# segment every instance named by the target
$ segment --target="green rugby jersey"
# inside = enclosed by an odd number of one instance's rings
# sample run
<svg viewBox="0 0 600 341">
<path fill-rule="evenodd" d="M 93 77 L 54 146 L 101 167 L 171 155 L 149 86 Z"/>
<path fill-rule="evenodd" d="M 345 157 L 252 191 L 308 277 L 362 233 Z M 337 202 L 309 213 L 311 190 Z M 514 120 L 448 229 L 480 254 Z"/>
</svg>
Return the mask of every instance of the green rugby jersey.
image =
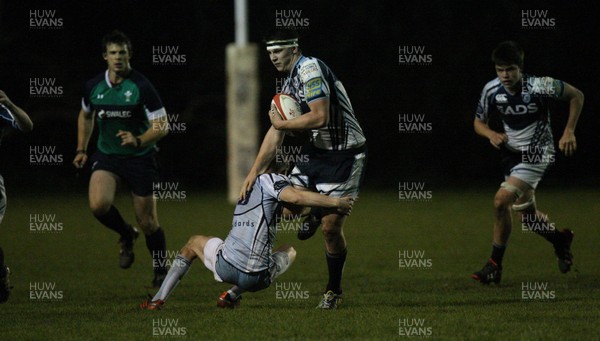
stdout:
<svg viewBox="0 0 600 341">
<path fill-rule="evenodd" d="M 130 146 L 121 146 L 122 141 L 120 137 L 116 136 L 119 130 L 130 131 L 135 137 L 143 134 L 150 126 L 150 120 L 159 119 L 166 119 L 166 112 L 159 96 L 152 84 L 140 73 L 134 70 L 119 84 L 115 85 L 110 83 L 108 70 L 85 83 L 85 93 L 82 99 L 82 109 L 87 113 L 95 111 L 96 121 L 99 131 L 99 136 L 96 147 L 104 154 L 122 157 L 130 157 L 139 156 L 149 153 L 154 147 L 154 143 L 143 148 L 137 148 Z"/>
</svg>

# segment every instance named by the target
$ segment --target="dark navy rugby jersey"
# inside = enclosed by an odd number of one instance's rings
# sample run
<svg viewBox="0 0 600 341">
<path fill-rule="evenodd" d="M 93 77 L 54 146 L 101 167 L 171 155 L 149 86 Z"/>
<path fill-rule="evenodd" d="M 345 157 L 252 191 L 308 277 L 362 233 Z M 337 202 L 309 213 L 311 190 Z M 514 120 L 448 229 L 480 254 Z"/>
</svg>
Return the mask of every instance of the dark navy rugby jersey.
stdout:
<svg viewBox="0 0 600 341">
<path fill-rule="evenodd" d="M 16 129 L 20 129 L 13 115 L 7 107 L 2 104 L 0 104 L 0 144 L 2 139 L 3 131 L 6 127 L 12 127 Z"/>
<path fill-rule="evenodd" d="M 350 100 L 342 83 L 325 63 L 316 58 L 301 56 L 292 69 L 290 74 L 283 84 L 282 93 L 294 97 L 300 104 L 304 113 L 311 111 L 308 104 L 314 101 L 324 98 L 329 98 L 329 123 L 324 127 L 312 130 L 311 141 L 315 147 L 328 150 L 345 150 L 355 148 L 364 144 L 366 139 L 355 115 Z"/>
<path fill-rule="evenodd" d="M 549 100 L 553 100 L 562 96 L 564 91 L 564 82 L 548 77 L 537 77 L 523 74 L 520 91 L 512 95 L 502 84 L 498 78 L 487 83 L 483 89 L 476 109 L 476 118 L 485 122 L 493 112 L 499 113 L 508 137 L 507 147 L 517 150 L 521 150 L 532 144 L 539 145 L 547 145 L 552 143 L 552 135 L 550 127 L 550 119 L 548 105 Z"/>
</svg>

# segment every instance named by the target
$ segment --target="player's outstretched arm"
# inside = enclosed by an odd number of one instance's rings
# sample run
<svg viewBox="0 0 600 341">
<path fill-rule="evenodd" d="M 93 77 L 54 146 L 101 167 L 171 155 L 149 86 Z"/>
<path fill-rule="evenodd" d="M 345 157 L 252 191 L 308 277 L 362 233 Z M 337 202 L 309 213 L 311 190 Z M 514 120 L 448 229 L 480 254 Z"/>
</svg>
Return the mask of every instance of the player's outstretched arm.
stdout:
<svg viewBox="0 0 600 341">
<path fill-rule="evenodd" d="M 336 208 L 339 213 L 346 215 L 350 215 L 354 203 L 357 198 L 355 198 L 348 196 L 340 198 L 326 196 L 318 193 L 307 191 L 299 190 L 289 186 L 284 188 L 280 194 L 280 200 L 289 203 L 296 205 L 313 207 Z"/>
<path fill-rule="evenodd" d="M 16 123 L 18 127 L 21 131 L 28 132 L 33 129 L 33 123 L 27 113 L 11 101 L 4 91 L 0 90 L 0 102 L 9 109 L 14 116 Z"/>
<path fill-rule="evenodd" d="M 158 118 L 150 121 L 150 126 L 142 135 L 136 136 L 129 131 L 125 131 L 119 130 L 117 134 L 122 140 L 121 145 L 125 146 L 127 145 L 132 146 L 136 148 L 142 148 L 157 142 L 168 134 L 169 130 L 169 125 L 162 119 Z"/>
<path fill-rule="evenodd" d="M 239 196 L 240 199 L 245 199 L 245 196 L 252 187 L 258 175 L 264 173 L 275 156 L 277 148 L 282 144 L 285 134 L 282 132 L 277 130 L 273 127 L 271 127 L 264 137 L 261 147 L 253 165 L 242 186 Z"/>
<path fill-rule="evenodd" d="M 87 112 L 81 108 L 78 118 L 78 129 L 77 146 L 76 153 L 75 157 L 73 161 L 73 165 L 77 168 L 82 168 L 85 164 L 88 158 L 86 153 L 88 144 L 93 130 L 94 124 L 93 117 L 94 119 L 94 112 Z"/>
<path fill-rule="evenodd" d="M 562 98 L 570 102 L 569 109 L 569 115 L 567 123 L 562 136 L 559 142 L 559 149 L 567 156 L 571 156 L 577 149 L 576 139 L 574 134 L 576 126 L 584 104 L 584 96 L 582 92 L 569 84 L 564 83 L 565 86 Z"/>
<path fill-rule="evenodd" d="M 475 117 L 474 122 L 474 129 L 477 134 L 488 139 L 494 148 L 499 149 L 502 144 L 508 141 L 508 136 L 504 133 L 499 133 L 493 130 L 489 127 L 487 123 Z"/>
<path fill-rule="evenodd" d="M 329 120 L 329 98 L 322 98 L 309 103 L 310 112 L 304 114 L 292 120 L 288 120 L 284 121 L 279 115 L 269 115 L 273 128 L 280 130 L 300 130 L 317 129 L 326 126 Z"/>
</svg>

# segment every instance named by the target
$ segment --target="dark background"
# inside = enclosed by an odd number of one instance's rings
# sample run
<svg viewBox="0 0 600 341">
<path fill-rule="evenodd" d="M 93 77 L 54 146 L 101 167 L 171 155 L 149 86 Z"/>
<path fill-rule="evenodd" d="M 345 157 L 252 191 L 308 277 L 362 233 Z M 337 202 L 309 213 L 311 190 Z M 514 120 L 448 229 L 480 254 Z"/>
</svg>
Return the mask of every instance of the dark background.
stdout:
<svg viewBox="0 0 600 341">
<path fill-rule="evenodd" d="M 474 1 L 464 2 L 432 1 L 365 1 L 360 3 L 313 1 L 255 1 L 249 0 L 250 42 L 261 42 L 264 34 L 275 26 L 275 11 L 280 10 L 302 10 L 302 17 L 309 19 L 309 26 L 300 31 L 303 54 L 323 59 L 343 82 L 368 139 L 370 153 L 365 187 L 395 190 L 399 181 L 423 181 L 433 188 L 474 186 L 496 184 L 501 180 L 497 153 L 486 140 L 475 135 L 472 125 L 477 100 L 484 84 L 496 76 L 489 56 L 499 41 L 515 39 L 526 49 L 525 72 L 565 80 L 586 94 L 584 109 L 577 130 L 578 152 L 570 159 L 560 155 L 543 184 L 597 186 L 599 170 L 597 137 L 598 113 L 597 23 L 600 17 L 595 4 L 559 2 Z M 30 114 L 35 124 L 34 131 L 28 135 L 11 132 L 5 136 L 0 155 L 0 169 L 11 189 L 28 188 L 43 192 L 73 188 L 85 192 L 86 173 L 77 176 L 71 163 L 76 145 L 77 120 L 83 83 L 106 68 L 100 43 L 103 35 L 116 28 L 128 34 L 133 43 L 132 66 L 149 78 L 158 91 L 169 114 L 178 114 L 187 127 L 186 132 L 168 135 L 160 144 L 159 158 L 165 179 L 180 181 L 186 188 L 226 190 L 225 46 L 234 40 L 233 1 L 139 1 L 45 2 L 0 0 L 0 86 L 14 102 Z M 268 127 L 267 109 L 275 90 L 275 77 L 281 77 L 270 64 L 262 44 L 260 50 L 261 114 L 262 136 Z M 432 64 L 418 66 L 398 65 L 398 45 L 425 45 L 425 54 L 432 54 Z M 57 85 L 63 86 L 64 96 L 56 98 L 29 97 L 29 79 L 36 77 L 56 78 Z M 55 146 L 65 160 L 57 166 L 29 166 L 29 146 Z M 398 114 L 423 114 L 433 127 L 431 134 L 401 134 L 398 130 Z M 63 19 L 62 29 L 32 30 L 29 26 L 29 10 L 56 9 L 56 16 Z M 152 65 L 152 45 L 178 46 L 187 59 L 185 65 Z M 548 16 L 557 20 L 555 29 L 524 29 L 521 25 L 521 10 L 548 10 Z M 558 103 L 551 109 L 556 144 L 562 133 L 568 114 L 567 103 Z"/>
</svg>

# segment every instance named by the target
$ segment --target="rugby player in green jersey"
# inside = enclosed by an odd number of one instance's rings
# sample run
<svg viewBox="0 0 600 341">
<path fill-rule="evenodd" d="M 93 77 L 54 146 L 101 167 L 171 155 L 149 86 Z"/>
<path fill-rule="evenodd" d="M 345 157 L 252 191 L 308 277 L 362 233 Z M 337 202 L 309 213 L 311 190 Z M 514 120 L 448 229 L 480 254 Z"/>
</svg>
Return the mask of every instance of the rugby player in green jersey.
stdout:
<svg viewBox="0 0 600 341">
<path fill-rule="evenodd" d="M 78 135 L 76 155 L 72 163 L 78 168 L 82 168 L 88 160 L 87 148 L 95 123 L 98 127 L 99 133 L 96 152 L 89 158 L 92 173 L 89 186 L 89 203 L 94 216 L 104 225 L 120 235 L 120 267 L 127 270 L 134 261 L 133 245 L 138 235 L 138 230 L 126 222 L 113 204 L 118 182 L 123 182 L 129 186 L 132 194 L 136 220 L 146 237 L 146 245 L 153 258 L 154 278 L 152 284 L 156 287 L 160 286 L 168 269 L 161 265 L 166 263 L 166 246 L 165 235 L 158 221 L 155 200 L 153 196 L 153 185 L 159 180 L 156 162 L 154 157 L 156 143 L 168 133 L 168 125 L 159 123 L 165 121 L 166 113 L 159 96 L 151 83 L 141 74 L 131 68 L 132 46 L 129 38 L 119 31 L 114 31 L 103 37 L 103 58 L 107 61 L 108 69 L 86 83 L 82 104 L 78 119 Z"/>
</svg>

